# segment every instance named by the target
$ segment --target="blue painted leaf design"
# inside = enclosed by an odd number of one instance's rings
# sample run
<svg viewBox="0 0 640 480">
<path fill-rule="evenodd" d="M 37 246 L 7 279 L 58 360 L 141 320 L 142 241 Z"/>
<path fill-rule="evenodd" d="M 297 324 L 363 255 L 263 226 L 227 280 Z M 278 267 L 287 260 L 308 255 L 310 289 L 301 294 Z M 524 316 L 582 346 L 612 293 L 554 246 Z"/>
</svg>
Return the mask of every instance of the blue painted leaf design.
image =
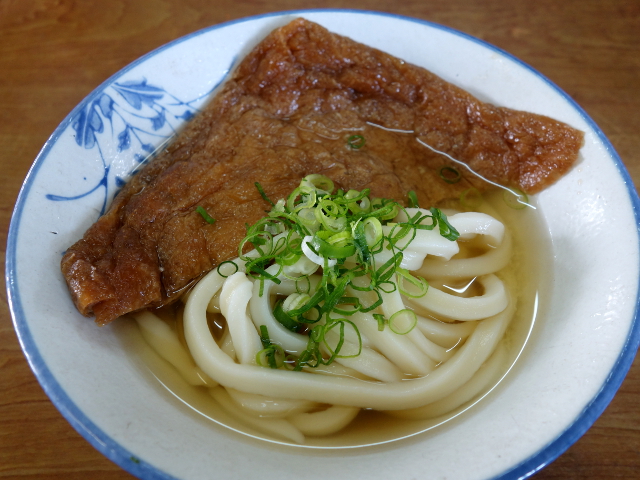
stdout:
<svg viewBox="0 0 640 480">
<path fill-rule="evenodd" d="M 73 122 L 72 127 L 76 133 L 75 136 L 75 140 L 78 145 L 82 147 L 88 143 L 92 144 L 88 148 L 93 147 L 93 139 L 92 135 L 87 138 L 86 125 L 86 112 L 84 108 L 75 118 Z"/>
<path fill-rule="evenodd" d="M 114 102 L 112 98 L 108 95 L 103 93 L 100 97 L 96 102 L 97 106 L 98 105 L 103 116 L 109 119 L 111 119 L 113 112 L 113 108 Z"/>
<path fill-rule="evenodd" d="M 165 111 L 161 110 L 158 114 L 157 116 L 151 118 L 153 131 L 156 131 L 160 129 L 164 126 L 166 118 L 165 117 Z"/>
<path fill-rule="evenodd" d="M 101 187 L 104 187 L 105 189 L 102 207 L 100 211 L 100 215 L 104 214 L 106 207 L 107 200 L 108 182 L 108 177 L 110 169 L 110 166 L 105 166 L 104 171 L 104 175 L 96 185 L 92 188 L 78 195 L 72 196 L 63 196 L 51 194 L 46 194 L 46 198 L 53 201 L 71 201 L 79 199 L 87 196 L 95 191 Z"/>
<path fill-rule="evenodd" d="M 165 93 L 163 89 L 146 83 L 146 79 L 138 82 L 134 81 L 128 81 L 114 84 L 114 88 L 135 110 L 141 110 L 143 103 L 151 107 L 155 102 L 163 97 Z"/>
<path fill-rule="evenodd" d="M 171 136 L 158 132 L 167 127 L 174 133 L 180 120 L 190 121 L 200 110 L 192 105 L 210 94 L 217 85 L 209 91 L 188 102 L 184 102 L 160 87 L 148 84 L 146 79 L 131 81 L 124 81 L 111 84 L 92 101 L 81 108 L 71 120 L 69 127 L 75 132 L 74 139 L 80 148 L 91 149 L 97 146 L 95 154 L 100 156 L 105 173 L 100 181 L 82 193 L 69 196 L 47 194 L 46 198 L 52 201 L 74 201 L 85 197 L 105 187 L 101 213 L 105 211 L 108 198 L 114 194 L 125 182 L 124 177 L 114 176 L 114 183 L 110 182 L 109 174 L 111 158 L 103 155 L 103 141 L 107 146 L 117 142 L 119 151 L 128 150 L 127 158 L 133 158 L 138 165 L 133 166 L 128 175 L 133 175 L 147 162 L 153 157 L 156 150 L 154 146 L 148 143 L 142 143 L 141 135 L 145 140 L 151 138 L 168 140 Z M 130 111 L 129 106 L 136 110 L 142 110 L 145 105 L 154 110 L 137 113 Z M 180 116 L 173 113 L 181 109 L 185 109 Z M 110 126 L 108 134 L 104 134 L 107 122 Z M 114 89 L 117 94 L 111 93 Z"/>
<path fill-rule="evenodd" d="M 130 105 L 137 110 L 140 110 L 142 107 L 142 102 L 140 96 L 134 93 L 133 93 L 126 91 L 120 91 L 119 89 L 119 92 Z"/>
<path fill-rule="evenodd" d="M 94 147 L 96 140 L 95 134 L 103 132 L 103 124 L 102 120 L 94 107 L 94 103 L 90 103 L 77 115 L 73 122 L 72 127 L 76 133 L 75 139 L 77 144 L 87 149 L 90 149 Z"/>
<path fill-rule="evenodd" d="M 180 118 L 188 121 L 192 119 L 194 116 L 194 115 L 191 111 L 187 110 L 181 115 L 176 117 L 176 118 Z"/>
<path fill-rule="evenodd" d="M 129 132 L 129 128 L 128 126 L 119 134 L 118 135 L 118 151 L 121 151 L 125 150 L 129 148 L 131 144 L 131 137 Z"/>
</svg>

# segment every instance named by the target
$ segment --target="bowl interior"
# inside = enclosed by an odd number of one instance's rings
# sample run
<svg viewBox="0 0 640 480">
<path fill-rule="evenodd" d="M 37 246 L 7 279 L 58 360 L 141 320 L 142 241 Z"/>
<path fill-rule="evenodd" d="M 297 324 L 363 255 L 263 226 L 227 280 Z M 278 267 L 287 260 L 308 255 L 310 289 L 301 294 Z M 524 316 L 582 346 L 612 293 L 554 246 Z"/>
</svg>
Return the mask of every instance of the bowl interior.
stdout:
<svg viewBox="0 0 640 480">
<path fill-rule="evenodd" d="M 145 478 L 206 478 L 211 471 L 225 471 L 228 478 L 246 478 L 259 472 L 264 479 L 280 477 L 284 464 L 291 476 L 322 477 L 333 474 L 349 478 L 422 477 L 427 470 L 430 477 L 471 478 L 518 477 L 555 458 L 587 429 L 611 399 L 633 359 L 639 336 L 635 321 L 638 285 L 637 195 L 617 155 L 599 129 L 570 98 L 537 72 L 501 51 L 458 32 L 421 21 L 377 13 L 353 11 L 303 11 L 257 17 L 221 25 L 192 34 L 146 55 L 108 80 L 73 110 L 51 137 L 31 169 L 17 203 L 9 235 L 7 277 L 14 322 L 27 357 L 45 390 L 72 425 L 105 455 L 129 471 Z M 133 327 L 121 321 L 100 329 L 75 311 L 58 267 L 62 254 L 94 221 L 140 162 L 201 108 L 235 63 L 268 32 L 298 16 L 303 16 L 332 30 L 429 69 L 487 102 L 551 116 L 586 132 L 580 164 L 556 184 L 536 199 L 551 240 L 551 261 L 544 265 L 549 291 L 544 314 L 508 380 L 477 408 L 437 429 L 390 446 L 326 451 L 301 450 L 271 445 L 230 432 L 184 408 L 151 379 L 142 364 L 122 349 Z M 161 105 L 166 113 L 161 119 L 154 105 Z"/>
</svg>

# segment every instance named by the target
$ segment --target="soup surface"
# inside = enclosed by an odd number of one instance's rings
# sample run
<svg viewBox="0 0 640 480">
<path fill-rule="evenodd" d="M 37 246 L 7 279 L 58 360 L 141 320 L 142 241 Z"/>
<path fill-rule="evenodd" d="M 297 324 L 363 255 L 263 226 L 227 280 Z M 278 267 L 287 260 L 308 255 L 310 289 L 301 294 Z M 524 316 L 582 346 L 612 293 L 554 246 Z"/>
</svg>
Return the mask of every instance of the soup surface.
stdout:
<svg viewBox="0 0 640 480">
<path fill-rule="evenodd" d="M 504 200 L 502 191 L 492 191 L 484 195 L 483 202 L 475 210 L 490 214 L 504 223 L 513 240 L 511 258 L 508 265 L 497 274 L 505 283 L 517 303 L 517 309 L 498 347 L 497 352 L 486 364 L 492 363 L 489 368 L 480 369 L 476 381 L 479 385 L 457 399 L 452 396 L 417 411 L 376 411 L 363 408 L 348 426 L 336 433 L 325 436 L 307 436 L 301 444 L 276 433 L 267 431 L 246 421 L 246 416 L 236 414 L 228 405 L 222 406 L 212 395 L 209 386 L 191 386 L 192 381 L 166 360 L 176 363 L 165 350 L 158 356 L 159 346 L 153 342 L 148 343 L 144 335 L 131 335 L 123 340 L 135 361 L 142 360 L 144 367 L 167 395 L 179 399 L 178 408 L 186 408 L 202 417 L 202 421 L 209 421 L 249 436 L 277 443 L 323 448 L 357 447 L 384 443 L 412 436 L 425 431 L 437 432 L 455 419 L 474 414 L 481 414 L 482 403 L 499 393 L 499 384 L 509 379 L 509 372 L 525 347 L 535 324 L 543 317 L 547 286 L 551 283 L 546 275 L 550 247 L 541 218 L 534 206 L 516 210 L 509 207 Z M 472 277 L 431 281 L 431 287 L 465 296 L 483 295 L 482 289 Z M 182 329 L 183 304 L 180 302 L 155 312 L 170 327 L 187 352 L 187 346 Z M 486 247 L 470 240 L 453 259 L 478 256 L 486 252 Z M 210 328 L 213 336 L 220 340 L 225 329 L 224 318 L 216 314 L 210 314 Z M 441 206 L 461 211 L 466 208 L 457 201 L 450 201 Z M 479 378 L 483 370 L 485 378 Z"/>
</svg>

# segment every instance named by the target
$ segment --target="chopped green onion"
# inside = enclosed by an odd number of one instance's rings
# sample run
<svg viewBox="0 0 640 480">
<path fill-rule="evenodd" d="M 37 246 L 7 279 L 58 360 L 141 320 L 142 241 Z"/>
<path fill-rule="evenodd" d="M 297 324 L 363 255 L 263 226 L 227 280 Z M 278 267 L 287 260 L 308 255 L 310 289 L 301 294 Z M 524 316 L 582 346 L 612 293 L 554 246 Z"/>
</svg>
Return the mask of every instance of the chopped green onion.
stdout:
<svg viewBox="0 0 640 480">
<path fill-rule="evenodd" d="M 345 229 L 347 224 L 347 220 L 343 213 L 340 209 L 339 205 L 332 201 L 323 199 L 315 210 L 315 214 L 316 218 L 325 229 L 335 233 L 339 233 Z"/>
<path fill-rule="evenodd" d="M 269 347 L 263 349 L 256 354 L 256 361 L 257 365 L 264 367 L 268 367 L 274 369 L 278 369 L 284 365 L 285 353 L 283 348 L 278 345 L 274 344 Z"/>
<path fill-rule="evenodd" d="M 301 354 L 295 364 L 294 371 L 299 371 L 305 366 L 314 368 L 322 363 L 322 356 L 319 350 L 319 344 L 323 337 L 324 327 L 323 325 L 318 325 L 312 329 L 310 333 L 307 347 Z"/>
<path fill-rule="evenodd" d="M 481 206 L 483 202 L 483 198 L 482 195 L 478 189 L 474 187 L 472 187 L 464 191 L 463 191 L 460 197 L 460 202 L 463 207 L 470 210 L 475 210 Z"/>
<path fill-rule="evenodd" d="M 398 292 L 409 297 L 420 297 L 426 294 L 429 285 L 423 278 L 414 276 L 400 267 L 404 250 L 411 244 L 418 230 L 437 230 L 445 239 L 456 240 L 459 234 L 439 209 L 419 210 L 400 223 L 391 223 L 403 207 L 394 200 L 370 197 L 370 189 L 346 191 L 339 189 L 334 193 L 335 184 L 323 175 L 307 175 L 287 198 L 272 204 L 259 183 L 254 184 L 263 198 L 273 206 L 267 216 L 247 228 L 246 236 L 239 244 L 238 255 L 245 264 L 244 271 L 259 282 L 259 293 L 263 295 L 265 282 L 281 283 L 281 277 L 295 282 L 295 291 L 284 300 L 278 300 L 273 307 L 273 315 L 283 327 L 293 332 L 308 332 L 307 347 L 294 362 L 279 346 L 272 344 L 264 325 L 259 329 L 263 348 L 256 358 L 256 363 L 273 368 L 285 367 L 300 370 L 330 363 L 348 354 L 341 353 L 345 340 L 346 329 L 351 328 L 360 343 L 358 351 L 362 350 L 362 341 L 357 326 L 346 318 L 358 312 L 372 312 L 381 331 L 387 323 L 394 333 L 405 334 L 415 327 L 418 318 L 408 309 L 397 312 L 388 319 L 376 311 L 382 305 L 384 293 Z M 364 305 L 360 297 L 350 296 L 348 289 L 372 293 Z M 416 192 L 408 192 L 409 206 L 419 207 Z M 390 250 L 386 261 L 376 263 L 376 255 L 386 249 Z M 364 137 L 354 135 L 358 148 L 364 144 Z M 332 331 L 332 347 L 326 343 L 326 335 Z M 320 280 L 310 276 L 320 269 Z M 254 249 L 251 254 L 246 253 L 250 244 Z M 333 342 L 334 334 L 338 334 L 338 340 Z M 278 265 L 278 269 L 269 269 L 273 265 Z M 240 267 L 234 263 L 236 272 Z"/>
<path fill-rule="evenodd" d="M 196 212 L 200 214 L 205 221 L 210 224 L 213 224 L 217 221 L 213 218 L 212 218 L 202 206 L 197 206 L 196 208 Z"/>
<path fill-rule="evenodd" d="M 255 185 L 259 193 L 263 199 L 274 207 L 275 207 L 275 205 L 267 196 L 259 182 L 255 182 Z"/>
<path fill-rule="evenodd" d="M 316 202 L 316 191 L 308 187 L 297 187 L 290 195 L 287 201 L 287 206 L 289 210 L 294 213 L 300 210 L 305 208 L 309 208 L 314 206 Z"/>
<path fill-rule="evenodd" d="M 218 265 L 217 270 L 218 274 L 225 278 L 226 278 L 238 272 L 239 268 L 237 264 L 235 262 L 231 261 L 223 261 Z M 227 274 L 223 274 L 221 270 L 222 266 L 227 264 L 231 264 L 235 267 L 235 271 L 231 273 Z"/>
<path fill-rule="evenodd" d="M 377 320 L 378 326 L 378 331 L 383 331 L 384 329 L 385 324 L 389 323 L 388 322 L 384 315 L 380 314 L 373 314 L 374 319 Z"/>
<path fill-rule="evenodd" d="M 277 301 L 273 312 L 275 319 L 287 329 L 293 332 L 297 332 L 300 328 L 301 324 L 293 318 L 289 316 L 283 308 L 283 301 Z"/>
<path fill-rule="evenodd" d="M 339 300 L 338 305 L 353 305 L 353 309 L 345 309 L 334 307 L 333 311 L 344 316 L 348 316 L 352 315 L 361 310 L 360 300 L 356 297 L 343 297 Z"/>
<path fill-rule="evenodd" d="M 452 184 L 459 182 L 462 176 L 460 172 L 456 168 L 449 166 L 444 166 L 439 169 L 438 173 L 441 179 L 447 183 Z"/>
<path fill-rule="evenodd" d="M 398 288 L 401 294 L 411 298 L 420 298 L 427 294 L 429 286 L 428 282 L 423 277 L 415 277 L 407 270 L 397 267 L 396 272 L 398 275 Z M 404 286 L 404 280 L 406 280 L 418 290 L 409 291 Z"/>
<path fill-rule="evenodd" d="M 400 335 L 404 335 L 410 333 L 417 324 L 417 318 L 416 313 L 409 309 L 403 309 L 393 314 L 389 319 L 388 324 L 391 331 L 395 333 Z"/>
<path fill-rule="evenodd" d="M 355 254 L 356 248 L 352 243 L 344 246 L 338 246 L 332 245 L 326 241 L 321 239 L 318 235 L 314 236 L 310 246 L 314 252 L 326 258 L 345 258 Z"/>
<path fill-rule="evenodd" d="M 503 197 L 504 201 L 510 208 L 518 210 L 523 209 L 528 205 L 528 196 L 524 192 L 517 188 L 511 188 L 503 192 Z"/>
<path fill-rule="evenodd" d="M 296 310 L 304 306 L 312 298 L 306 293 L 293 293 L 286 298 L 283 303 L 282 308 L 284 312 L 288 312 L 292 310 Z"/>
<path fill-rule="evenodd" d="M 344 246 L 352 242 L 353 238 L 351 233 L 347 231 L 343 231 L 335 234 L 329 234 L 329 232 L 319 232 L 317 236 L 321 238 L 331 245 L 340 246 Z"/>
<path fill-rule="evenodd" d="M 363 214 L 368 213 L 371 209 L 371 203 L 369 197 L 370 189 L 365 189 L 360 192 L 356 190 L 349 190 L 343 197 L 348 201 L 347 205 L 351 211 L 355 214 Z"/>
<path fill-rule="evenodd" d="M 358 221 L 352 228 L 353 232 L 352 233 L 354 244 L 358 253 L 360 259 L 363 264 L 368 264 L 371 258 L 371 255 L 369 247 L 363 222 Z"/>
<path fill-rule="evenodd" d="M 440 235 L 445 238 L 449 240 L 454 241 L 458 239 L 460 235 L 458 231 L 448 222 L 446 215 L 443 214 L 442 211 L 436 208 L 431 208 L 430 210 L 439 227 Z"/>
<path fill-rule="evenodd" d="M 333 191 L 334 187 L 334 182 L 324 175 L 318 174 L 312 174 L 307 176 L 302 180 L 301 185 L 306 185 L 322 191 L 329 194 Z"/>
<path fill-rule="evenodd" d="M 263 349 L 256 354 L 256 363 L 260 366 L 268 367 L 274 369 L 276 369 L 283 366 L 285 355 L 284 351 L 281 346 L 271 343 L 266 325 L 260 325 L 260 337 Z"/>
<path fill-rule="evenodd" d="M 271 345 L 270 338 L 268 332 L 267 326 L 265 325 L 261 325 L 259 329 L 260 331 L 260 337 L 263 348 L 267 348 Z"/>
<path fill-rule="evenodd" d="M 331 357 L 327 363 L 331 362 L 333 358 L 353 358 L 359 356 L 362 351 L 362 339 L 359 330 L 353 322 L 345 319 L 340 319 L 332 323 L 325 325 L 323 333 L 323 340 L 327 333 L 337 327 L 339 328 L 339 340 L 335 349 L 332 349 L 325 339 L 324 343 L 331 355 Z M 359 348 L 357 353 L 349 355 L 341 355 L 340 352 L 345 340 L 345 326 L 348 325 L 352 327 L 358 339 Z"/>
<path fill-rule="evenodd" d="M 407 195 L 408 195 L 409 207 L 412 208 L 420 208 L 416 192 L 412 190 L 410 191 L 409 191 Z"/>
<path fill-rule="evenodd" d="M 366 241 L 368 247 L 372 249 L 382 242 L 383 236 L 382 226 L 379 219 L 375 217 L 369 217 L 364 219 L 362 223 Z"/>
<path fill-rule="evenodd" d="M 348 146 L 353 149 L 358 149 L 362 148 L 365 144 L 366 142 L 365 138 L 361 135 L 352 135 L 348 137 L 347 142 Z"/>
<path fill-rule="evenodd" d="M 321 226 L 320 222 L 316 216 L 316 208 L 303 208 L 298 211 L 298 217 L 300 222 L 308 229 L 310 233 L 316 233 Z"/>
</svg>

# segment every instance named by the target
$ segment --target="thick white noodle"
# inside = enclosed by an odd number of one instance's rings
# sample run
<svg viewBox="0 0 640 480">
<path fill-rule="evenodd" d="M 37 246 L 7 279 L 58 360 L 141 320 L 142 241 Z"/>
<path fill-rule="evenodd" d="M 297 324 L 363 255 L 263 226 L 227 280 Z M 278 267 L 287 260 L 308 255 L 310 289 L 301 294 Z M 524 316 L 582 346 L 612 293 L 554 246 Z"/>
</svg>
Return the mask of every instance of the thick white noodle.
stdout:
<svg viewBox="0 0 640 480">
<path fill-rule="evenodd" d="M 255 363 L 256 354 L 262 349 L 260 338 L 251 320 L 247 314 L 247 307 L 252 295 L 253 285 L 243 272 L 238 272 L 228 277 L 224 283 L 220 296 L 220 306 L 222 315 L 225 316 L 236 354 L 240 362 L 244 364 Z"/>
<path fill-rule="evenodd" d="M 457 345 L 469 336 L 477 326 L 477 322 L 470 321 L 459 323 L 447 323 L 423 317 L 418 314 L 418 321 L 417 326 L 424 335 L 435 343 L 445 348 L 450 349 Z"/>
<path fill-rule="evenodd" d="M 460 251 L 457 242 L 448 240 L 441 236 L 438 230 L 435 228 L 431 230 L 415 230 L 415 237 L 410 233 L 396 242 L 397 248 L 403 248 L 411 241 L 410 245 L 403 251 L 403 259 L 400 265 L 403 269 L 414 270 L 418 269 L 427 255 L 431 255 L 443 258 L 447 260 Z M 385 248 L 374 256 L 377 265 L 382 265 L 388 261 L 392 256 L 394 252 Z M 389 235 L 393 227 L 385 226 L 382 228 L 384 235 Z M 399 231 L 397 226 L 395 232 Z"/>
<path fill-rule="evenodd" d="M 185 335 L 195 361 L 210 376 L 223 385 L 247 392 L 276 397 L 281 396 L 293 399 L 305 399 L 323 403 L 389 410 L 413 408 L 444 398 L 469 380 L 485 360 L 490 356 L 502 335 L 512 315 L 514 307 L 512 302 L 500 313 L 481 322 L 462 347 L 445 363 L 425 377 L 387 384 L 372 383 L 350 378 L 330 378 L 324 375 L 309 375 L 304 372 L 275 370 L 251 365 L 237 364 L 222 352 L 209 332 L 206 316 L 206 308 L 214 292 L 211 285 L 218 281 L 209 273 L 196 285 L 185 307 Z"/>
<path fill-rule="evenodd" d="M 508 231 L 506 231 L 501 244 L 494 248 L 490 248 L 483 254 L 470 258 L 454 258 L 447 260 L 440 258 L 427 257 L 424 261 L 421 267 L 416 270 L 417 274 L 427 279 L 438 278 L 471 278 L 497 272 L 507 266 L 511 258 L 512 239 Z"/>
<path fill-rule="evenodd" d="M 424 353 L 437 363 L 444 361 L 451 357 L 454 351 L 448 351 L 426 338 L 419 329 L 413 328 L 406 336 Z M 389 321 L 393 315 L 406 308 L 398 287 L 395 290 L 389 293 L 385 292 L 381 294 L 383 300 L 382 307 L 383 313 Z M 401 323 L 399 331 L 405 331 L 409 329 L 412 316 L 407 313 L 400 313 L 394 323 Z M 392 281 L 399 286 L 397 274 L 393 274 Z"/>
<path fill-rule="evenodd" d="M 369 377 L 353 369 L 340 364 L 336 362 L 333 362 L 328 365 L 321 364 L 316 367 L 304 367 L 303 371 L 309 373 L 330 376 L 339 376 L 355 378 L 365 380 L 369 380 Z"/>
<path fill-rule="evenodd" d="M 225 389 L 219 387 L 208 390 L 212 397 L 220 404 L 227 414 L 254 428 L 260 432 L 296 443 L 303 444 L 305 439 L 304 435 L 288 421 L 284 419 L 274 418 L 259 418 L 246 413 L 237 407 L 237 405 L 229 395 Z"/>
<path fill-rule="evenodd" d="M 318 403 L 305 400 L 293 400 L 281 398 L 274 398 L 256 394 L 252 394 L 229 388 L 226 389 L 231 398 L 240 406 L 256 416 L 264 416 L 274 418 L 283 418 L 293 414 L 307 412 L 320 406 Z"/>
<path fill-rule="evenodd" d="M 183 323 L 189 350 L 185 349 L 169 326 L 148 311 L 133 314 L 145 339 L 158 354 L 174 365 L 188 383 L 211 387 L 209 393 L 229 415 L 265 434 L 303 444 L 305 435 L 319 436 L 335 433 L 350 423 L 361 408 L 384 410 L 395 416 L 410 419 L 430 418 L 445 414 L 475 398 L 498 380 L 503 370 L 506 352 L 500 342 L 516 308 L 502 280 L 493 274 L 507 265 L 511 252 L 511 239 L 501 222 L 484 213 L 466 213 L 450 212 L 449 221 L 461 234 L 461 242 L 482 234 L 488 247 L 487 253 L 471 258 L 451 258 L 460 251 L 458 243 L 441 237 L 438 228 L 416 231 L 412 243 L 405 249 L 401 266 L 437 281 L 453 277 L 475 279 L 485 291 L 471 298 L 452 295 L 431 285 L 424 297 L 408 298 L 397 289 L 389 293 L 381 291 L 383 304 L 371 313 L 358 312 L 345 319 L 357 326 L 362 343 L 360 355 L 357 332 L 346 322 L 341 353 L 334 363 L 296 371 L 256 366 L 256 355 L 262 348 L 259 332 L 261 325 L 267 326 L 271 341 L 283 347 L 288 353 L 299 354 L 307 348 L 308 337 L 287 330 L 273 315 L 273 296 L 297 293 L 307 285 L 296 285 L 295 275 L 312 275 L 305 281 L 313 292 L 322 277 L 314 274 L 320 260 L 306 252 L 296 264 L 283 268 L 275 264 L 266 271 L 273 275 L 279 274 L 280 284 L 267 280 L 261 282 L 250 280 L 245 273 L 245 262 L 238 259 L 206 275 L 192 290 L 186 300 Z M 388 319 L 404 309 L 413 309 L 417 314 L 417 325 L 406 334 L 397 334 L 387 326 L 381 331 L 373 313 L 380 312 Z M 207 320 L 207 311 L 219 313 L 226 317 L 227 327 L 218 343 L 211 335 Z M 339 325 L 325 333 L 325 343 L 320 346 L 326 358 L 340 341 Z M 349 287 L 346 295 L 358 297 L 363 305 L 370 305 L 377 299 L 374 294 Z M 409 312 L 394 317 L 394 329 L 404 330 L 413 317 Z M 385 249 L 374 256 L 378 268 L 390 258 L 393 251 Z M 411 239 L 410 235 L 396 244 L 402 248 Z M 407 209 L 408 215 L 414 215 L 419 209 Z M 407 220 L 403 211 L 396 221 Z M 389 279 L 398 285 L 398 276 Z M 392 227 L 382 227 L 387 235 Z"/>
<path fill-rule="evenodd" d="M 430 286 L 425 296 L 418 298 L 408 298 L 404 299 L 417 311 L 462 321 L 479 320 L 497 314 L 505 309 L 509 301 L 506 289 L 502 281 L 496 275 L 490 274 L 476 279 L 484 288 L 484 295 L 466 298 L 449 294 Z"/>
<path fill-rule="evenodd" d="M 447 217 L 449 222 L 460 234 L 460 238 L 464 240 L 471 238 L 476 235 L 483 235 L 488 236 L 492 244 L 496 245 L 501 243 L 505 230 L 503 223 L 492 216 L 479 212 L 463 212 L 453 214 Z M 424 215 L 431 215 L 430 211 L 425 209 L 411 208 L 406 208 L 406 213 L 412 217 L 419 212 Z M 403 222 L 408 220 L 407 216 L 404 211 L 401 211 L 396 218 L 396 222 Z M 433 231 L 439 231 L 435 227 Z M 427 224 L 431 220 L 426 220 Z"/>
<path fill-rule="evenodd" d="M 503 370 L 506 357 L 506 350 L 502 343 L 500 343 L 490 358 L 484 363 L 473 377 L 466 383 L 453 393 L 442 399 L 422 407 L 398 411 L 390 411 L 389 414 L 400 418 L 420 420 L 419 419 L 433 418 L 448 413 L 475 398 L 488 387 L 497 383 Z"/>
<path fill-rule="evenodd" d="M 463 213 L 459 213 L 449 217 L 449 222 L 460 234 L 460 240 L 467 240 L 477 235 L 484 235 L 492 246 L 496 246 L 502 243 L 505 231 L 503 223 L 492 217 L 486 214 L 477 212 L 467 212 Z"/>
<path fill-rule="evenodd" d="M 253 294 L 249 303 L 253 322 L 255 327 L 259 329 L 261 325 L 266 325 L 269 334 L 270 340 L 284 348 L 288 352 L 299 355 L 306 349 L 308 341 L 307 337 L 293 332 L 287 329 L 279 322 L 275 318 L 272 311 L 271 300 L 271 290 L 277 285 L 269 280 L 265 280 L 263 284 L 263 291 L 262 296 L 259 295 L 260 285 L 259 281 L 254 282 L 253 289 Z M 266 270 L 270 275 L 275 275 L 279 269 L 279 265 L 273 265 Z"/>
<path fill-rule="evenodd" d="M 340 356 L 357 355 L 350 358 L 345 358 L 337 357 L 335 361 L 349 368 L 351 368 L 371 378 L 385 382 L 390 382 L 399 381 L 404 377 L 401 371 L 392 363 L 381 354 L 364 346 L 358 356 L 358 344 L 345 340 L 340 352 Z M 337 332 L 338 326 L 333 329 L 329 330 L 325 336 L 328 346 L 332 349 L 336 349 L 341 335 Z M 325 353 L 330 353 L 324 344 L 323 346 Z M 345 338 L 346 334 L 347 329 L 345 329 Z"/>
<path fill-rule="evenodd" d="M 401 267 L 411 270 L 419 270 L 428 255 L 440 257 L 446 261 L 450 260 L 452 256 L 459 252 L 459 247 L 456 241 L 450 241 L 441 236 L 437 227 L 431 230 L 416 230 L 415 237 L 408 235 L 404 238 L 399 240 L 396 245 L 400 248 L 405 247 L 410 240 L 411 242 L 403 252 Z M 484 213 L 472 212 L 452 214 L 448 219 L 449 223 L 460 233 L 460 240 L 467 240 L 478 235 L 486 236 L 492 246 L 497 246 L 501 244 L 504 236 L 505 229 L 503 223 Z M 407 221 L 407 215 L 413 216 L 418 212 L 430 216 L 429 210 L 413 208 L 406 208 L 406 214 L 402 210 L 396 218 L 398 222 Z M 376 256 L 376 261 L 381 264 L 392 256 L 390 251 L 385 250 Z M 385 226 L 382 231 L 387 235 L 391 232 L 392 227 Z"/>
<path fill-rule="evenodd" d="M 434 370 L 436 363 L 432 360 L 413 343 L 410 339 L 403 335 L 399 335 L 386 328 L 382 331 L 378 331 L 378 322 L 371 314 L 359 312 L 351 316 L 351 320 L 355 323 L 361 333 L 365 335 L 370 339 L 372 347 L 376 349 L 397 366 L 405 373 L 419 376 L 423 376 L 428 374 Z"/>
<path fill-rule="evenodd" d="M 298 355 L 307 348 L 307 337 L 290 331 L 283 327 L 273 316 L 270 298 L 273 290 L 283 292 L 291 290 L 295 291 L 295 281 L 287 280 L 281 276 L 282 283 L 279 285 L 269 280 L 264 280 L 262 296 L 259 296 L 260 282 L 254 282 L 253 293 L 249 302 L 253 322 L 258 330 L 261 325 L 266 325 L 268 330 L 271 341 L 280 345 L 288 352 Z M 400 370 L 378 353 L 365 347 L 361 355 L 353 358 L 337 358 L 336 362 L 353 369 L 368 377 L 383 381 L 399 381 L 403 376 Z M 356 345 L 358 340 L 352 328 L 348 327 L 345 331 L 346 343 L 341 351 L 342 355 L 350 355 L 355 354 L 357 350 Z M 269 274 L 274 275 L 279 271 L 279 265 L 273 265 L 266 270 Z M 369 343 L 365 335 L 361 335 L 364 345 Z M 329 335 L 329 340 L 338 334 L 332 330 Z M 318 276 L 314 283 L 320 280 Z M 337 345 L 337 339 L 332 345 Z"/>
<path fill-rule="evenodd" d="M 219 295 L 215 295 L 210 301 L 207 308 L 207 311 L 211 313 L 220 313 L 220 299 Z M 184 303 L 187 303 L 185 302 L 189 299 L 185 299 Z"/>
<path fill-rule="evenodd" d="M 314 436 L 320 436 L 329 435 L 342 429 L 348 425 L 356 416 L 360 409 L 358 408 L 334 405 L 323 411 L 308 413 L 302 413 L 293 415 L 287 419 L 305 435 Z"/>
<path fill-rule="evenodd" d="M 231 359 L 236 360 L 237 358 L 235 351 L 234 345 L 228 327 L 224 333 L 220 341 L 220 347 L 222 351 L 228 355 Z"/>
<path fill-rule="evenodd" d="M 202 371 L 194 362 L 190 354 L 180 342 L 176 334 L 169 325 L 153 314 L 147 311 L 141 311 L 130 314 L 136 320 L 142 335 L 145 340 L 154 350 L 158 355 L 175 367 L 189 384 L 196 386 L 207 386 L 212 387 L 218 384 Z"/>
</svg>

